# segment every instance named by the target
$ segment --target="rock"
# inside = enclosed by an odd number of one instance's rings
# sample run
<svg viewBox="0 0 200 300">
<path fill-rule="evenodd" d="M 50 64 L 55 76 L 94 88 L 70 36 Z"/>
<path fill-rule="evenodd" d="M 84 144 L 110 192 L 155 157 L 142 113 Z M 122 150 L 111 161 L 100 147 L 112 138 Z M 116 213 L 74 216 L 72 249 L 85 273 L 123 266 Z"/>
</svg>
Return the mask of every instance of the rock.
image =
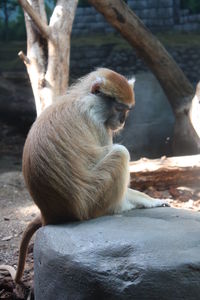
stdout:
<svg viewBox="0 0 200 300">
<path fill-rule="evenodd" d="M 139 299 L 170 300 L 181 299 L 194 300 L 199 299 L 200 291 L 200 214 L 192 212 L 170 208 L 158 208 L 156 209 L 148 209 L 134 210 L 121 215 L 108 216 L 83 222 L 72 223 L 67 225 L 47 226 L 39 230 L 37 234 L 34 251 L 35 261 L 35 300 L 94 299 L 116 299 Z"/>
</svg>

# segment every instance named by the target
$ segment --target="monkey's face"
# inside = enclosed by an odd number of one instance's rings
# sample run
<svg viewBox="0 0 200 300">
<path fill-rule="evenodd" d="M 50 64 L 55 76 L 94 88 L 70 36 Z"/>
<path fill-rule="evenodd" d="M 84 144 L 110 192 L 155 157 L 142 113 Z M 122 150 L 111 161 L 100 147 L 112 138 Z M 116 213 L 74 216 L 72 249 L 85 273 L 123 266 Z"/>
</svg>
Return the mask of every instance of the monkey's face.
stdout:
<svg viewBox="0 0 200 300">
<path fill-rule="evenodd" d="M 94 80 L 91 85 L 91 93 L 97 95 L 102 101 L 103 112 L 104 118 L 103 118 L 105 126 L 113 131 L 117 131 L 123 128 L 126 119 L 129 111 L 133 106 L 135 102 L 134 93 L 133 86 L 134 88 L 134 80 L 129 81 L 123 76 L 115 72 L 104 68 L 102 68 L 97 70 L 94 74 L 95 75 Z"/>
<path fill-rule="evenodd" d="M 103 120 L 104 118 L 104 123 L 105 127 L 112 130 L 113 131 L 117 131 L 123 128 L 127 117 L 129 112 L 133 107 L 120 102 L 116 100 L 116 98 L 103 94 L 105 93 L 98 92 L 98 97 L 101 103 L 101 107 L 103 107 L 103 111 L 102 111 L 104 115 Z"/>
<path fill-rule="evenodd" d="M 113 100 L 109 102 L 110 107 L 109 108 L 109 113 L 108 118 L 105 123 L 105 126 L 113 131 L 117 131 L 123 128 L 125 124 L 126 119 L 131 108 L 132 108 L 125 104 L 117 102 L 116 100 Z"/>
</svg>

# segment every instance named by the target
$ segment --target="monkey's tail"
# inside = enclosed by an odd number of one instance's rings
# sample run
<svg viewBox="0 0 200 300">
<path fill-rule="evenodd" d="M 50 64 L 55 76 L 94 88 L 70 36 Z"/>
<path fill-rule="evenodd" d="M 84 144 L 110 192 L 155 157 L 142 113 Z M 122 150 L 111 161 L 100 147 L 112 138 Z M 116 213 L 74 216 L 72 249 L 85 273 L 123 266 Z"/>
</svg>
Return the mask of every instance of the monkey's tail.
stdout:
<svg viewBox="0 0 200 300">
<path fill-rule="evenodd" d="M 22 238 L 20 246 L 18 262 L 17 270 L 16 272 L 15 279 L 14 279 L 16 283 L 19 283 L 23 274 L 25 263 L 29 243 L 34 233 L 43 225 L 41 216 L 39 214 L 34 220 L 29 223 L 24 232 Z"/>
</svg>

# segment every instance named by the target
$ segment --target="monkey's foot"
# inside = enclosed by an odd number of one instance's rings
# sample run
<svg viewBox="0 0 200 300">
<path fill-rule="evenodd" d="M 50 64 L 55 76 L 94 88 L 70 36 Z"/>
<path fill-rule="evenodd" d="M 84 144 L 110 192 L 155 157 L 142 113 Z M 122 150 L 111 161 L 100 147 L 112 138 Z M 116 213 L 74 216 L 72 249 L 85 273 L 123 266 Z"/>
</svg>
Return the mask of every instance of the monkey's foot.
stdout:
<svg viewBox="0 0 200 300">
<path fill-rule="evenodd" d="M 153 198 L 146 196 L 144 197 L 140 197 L 135 199 L 131 199 L 131 202 L 134 206 L 134 208 L 147 208 L 164 207 L 169 207 L 170 205 L 170 200 L 168 199 L 159 199 Z"/>
<path fill-rule="evenodd" d="M 170 207 L 170 202 L 169 204 L 170 200 L 168 199 L 150 199 L 152 200 L 147 200 L 150 202 L 146 205 L 148 206 L 144 206 L 147 208 L 162 207 Z"/>
<path fill-rule="evenodd" d="M 114 212 L 115 213 L 120 213 L 134 209 L 139 208 L 146 208 L 165 207 L 170 207 L 170 199 L 160 199 L 152 198 L 147 196 L 144 198 L 140 197 L 139 199 L 125 199 L 119 206 L 115 207 Z"/>
</svg>

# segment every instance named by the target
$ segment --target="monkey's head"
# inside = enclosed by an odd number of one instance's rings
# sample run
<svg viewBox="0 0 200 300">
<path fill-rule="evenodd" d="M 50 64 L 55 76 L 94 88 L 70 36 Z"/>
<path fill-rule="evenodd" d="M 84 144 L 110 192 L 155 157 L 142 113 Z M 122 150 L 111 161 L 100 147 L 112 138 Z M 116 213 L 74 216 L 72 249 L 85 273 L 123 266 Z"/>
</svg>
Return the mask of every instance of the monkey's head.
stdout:
<svg viewBox="0 0 200 300">
<path fill-rule="evenodd" d="M 129 81 L 123 76 L 115 72 L 105 68 L 101 68 L 94 72 L 95 78 L 92 84 L 91 88 L 91 92 L 99 97 L 101 101 L 103 101 L 106 108 L 106 117 L 105 126 L 111 130 L 116 131 L 120 129 L 124 126 L 128 113 L 133 107 L 135 103 L 134 90 L 133 91 L 134 84 L 134 80 Z"/>
</svg>

